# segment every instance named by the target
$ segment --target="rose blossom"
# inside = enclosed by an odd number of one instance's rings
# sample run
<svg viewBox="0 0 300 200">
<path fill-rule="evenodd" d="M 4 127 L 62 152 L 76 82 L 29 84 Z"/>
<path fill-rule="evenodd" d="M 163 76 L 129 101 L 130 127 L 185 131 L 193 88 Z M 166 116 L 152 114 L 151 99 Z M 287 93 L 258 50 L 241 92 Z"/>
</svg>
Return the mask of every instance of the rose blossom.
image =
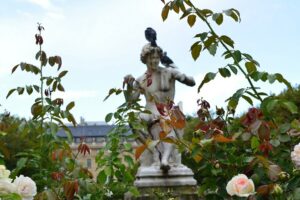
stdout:
<svg viewBox="0 0 300 200">
<path fill-rule="evenodd" d="M 16 188 L 16 193 L 18 193 L 22 198 L 22 200 L 32 200 L 35 195 L 37 194 L 37 190 L 35 182 L 30 178 L 29 177 L 25 177 L 22 175 L 21 175 L 15 179 L 13 183 L 15 184 Z"/>
<path fill-rule="evenodd" d="M 291 153 L 291 158 L 294 164 L 297 169 L 300 169 L 300 142 L 299 144 L 295 146 L 293 151 Z"/>
<path fill-rule="evenodd" d="M 0 194 L 4 194 L 13 193 L 15 190 L 15 188 L 13 184 L 11 183 L 12 179 L 9 178 L 10 173 L 9 169 L 8 171 L 4 165 L 0 165 Z"/>
<path fill-rule="evenodd" d="M 236 195 L 240 197 L 247 197 L 252 194 L 254 194 L 255 190 L 254 184 L 252 180 L 247 178 L 247 176 L 243 174 L 239 174 L 235 176 L 228 182 L 228 183 L 226 187 L 227 193 L 231 196 Z"/>
<path fill-rule="evenodd" d="M 3 165 L 0 165 L 0 179 L 7 178 L 9 177 L 10 173 L 10 171 L 6 169 L 7 168 Z"/>
<path fill-rule="evenodd" d="M 15 186 L 12 182 L 11 184 L 11 179 L 7 178 L 5 179 L 0 179 L 0 194 L 7 194 L 14 193 L 16 188 L 15 187 Z"/>
</svg>

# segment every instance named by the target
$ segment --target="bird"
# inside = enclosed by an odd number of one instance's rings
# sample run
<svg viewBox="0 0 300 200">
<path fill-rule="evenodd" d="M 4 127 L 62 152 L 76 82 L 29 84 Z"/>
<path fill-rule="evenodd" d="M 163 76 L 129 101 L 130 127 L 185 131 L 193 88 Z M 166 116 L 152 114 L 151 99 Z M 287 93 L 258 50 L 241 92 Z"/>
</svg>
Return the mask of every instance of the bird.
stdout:
<svg viewBox="0 0 300 200">
<path fill-rule="evenodd" d="M 145 36 L 147 40 L 151 43 L 151 46 L 155 47 L 157 46 L 156 42 L 157 36 L 156 31 L 150 27 L 148 27 L 145 31 Z"/>
<path fill-rule="evenodd" d="M 169 68 L 169 67 L 173 68 L 177 68 L 173 61 L 167 56 L 167 52 L 163 52 L 161 59 L 161 62 L 165 67 Z"/>
</svg>

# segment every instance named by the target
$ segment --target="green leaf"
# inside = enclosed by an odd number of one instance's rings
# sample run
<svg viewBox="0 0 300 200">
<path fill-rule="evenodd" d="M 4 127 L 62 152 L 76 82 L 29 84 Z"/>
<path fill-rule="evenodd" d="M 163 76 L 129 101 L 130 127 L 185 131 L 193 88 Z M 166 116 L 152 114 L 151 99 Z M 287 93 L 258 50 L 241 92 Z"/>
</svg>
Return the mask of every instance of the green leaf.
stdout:
<svg viewBox="0 0 300 200">
<path fill-rule="evenodd" d="M 300 200 L 300 187 L 296 188 L 293 192 L 293 199 L 296 200 Z M 299 180 L 298 182 L 300 182 Z"/>
<path fill-rule="evenodd" d="M 22 200 L 22 198 L 19 194 L 15 193 L 12 193 L 8 194 L 0 194 L 0 199 L 3 200 Z"/>
<path fill-rule="evenodd" d="M 208 9 L 204 9 L 200 10 L 201 9 L 197 10 L 203 15 L 206 17 L 208 17 L 212 15 L 213 13 L 214 12 Z"/>
<path fill-rule="evenodd" d="M 258 138 L 255 136 L 254 135 L 251 139 L 251 147 L 254 151 L 258 151 L 257 150 L 260 144 Z"/>
<path fill-rule="evenodd" d="M 209 38 L 204 42 L 205 49 L 206 47 L 208 49 L 211 45 L 212 44 L 218 42 L 216 40 L 216 36 L 212 35 L 214 36 L 207 37 Z"/>
<path fill-rule="evenodd" d="M 48 62 L 50 66 L 54 66 L 55 64 L 55 57 L 49 57 Z"/>
<path fill-rule="evenodd" d="M 52 77 L 48 77 L 50 78 L 47 78 L 46 85 L 48 86 L 52 83 L 54 79 Z"/>
<path fill-rule="evenodd" d="M 231 97 L 230 99 L 229 97 L 228 107 L 232 109 L 236 109 L 236 108 L 238 104 L 238 100 L 240 99 L 235 99 Z"/>
<path fill-rule="evenodd" d="M 202 45 L 198 44 L 194 45 L 191 47 L 191 53 L 194 60 L 197 60 L 199 56 L 202 49 Z"/>
<path fill-rule="evenodd" d="M 225 10 L 224 13 L 228 16 L 229 16 L 237 22 L 240 22 L 241 21 L 240 16 L 239 10 L 238 12 L 236 9 L 227 9 L 229 10 Z"/>
<path fill-rule="evenodd" d="M 224 35 L 220 37 L 221 40 L 228 45 L 233 48 L 234 48 L 234 41 L 229 37 L 225 35 Z"/>
<path fill-rule="evenodd" d="M 11 89 L 8 93 L 6 97 L 6 99 L 15 91 L 17 90 L 15 89 Z"/>
<path fill-rule="evenodd" d="M 270 99 L 267 103 L 266 107 L 267 111 L 267 112 L 271 112 L 278 103 L 280 101 L 277 99 Z"/>
<path fill-rule="evenodd" d="M 57 87 L 59 91 L 65 91 L 63 85 L 62 87 L 61 83 L 58 83 Z"/>
<path fill-rule="evenodd" d="M 298 113 L 298 109 L 297 105 L 293 102 L 289 101 L 281 101 L 280 103 L 284 106 L 293 114 L 297 114 Z"/>
<path fill-rule="evenodd" d="M 66 108 L 67 111 L 71 110 L 75 105 L 75 102 L 73 101 L 69 103 Z"/>
<path fill-rule="evenodd" d="M 204 84 L 208 83 L 209 82 L 215 78 L 216 74 L 217 73 L 210 72 L 208 73 L 207 73 L 201 83 L 198 88 L 198 93 L 199 93 Z"/>
<path fill-rule="evenodd" d="M 212 19 L 219 25 L 221 25 L 223 21 L 223 14 L 221 13 L 215 13 L 214 15 L 213 13 Z"/>
<path fill-rule="evenodd" d="M 182 16 L 179 18 L 182 19 L 187 16 L 191 13 L 192 13 L 192 9 L 190 8 L 184 11 Z"/>
<path fill-rule="evenodd" d="M 230 77 L 231 75 L 230 71 L 226 68 L 219 68 L 219 73 L 220 73 L 222 77 L 227 78 L 225 77 Z"/>
<path fill-rule="evenodd" d="M 47 62 L 47 57 L 45 52 L 43 51 L 41 51 L 41 55 L 40 59 L 41 63 L 42 66 L 46 66 Z"/>
<path fill-rule="evenodd" d="M 249 104 L 253 106 L 253 102 L 251 98 L 245 95 L 242 95 L 242 98 L 248 102 Z"/>
<path fill-rule="evenodd" d="M 252 62 L 246 62 L 245 64 L 248 74 L 252 74 L 252 73 L 257 71 L 255 64 Z"/>
<path fill-rule="evenodd" d="M 97 182 L 101 184 L 105 184 L 106 180 L 107 180 L 107 176 L 105 172 L 104 171 L 103 169 L 98 175 L 97 178 Z"/>
<path fill-rule="evenodd" d="M 112 170 L 112 166 L 106 166 L 104 169 L 104 171 L 107 176 L 111 176 L 113 171 Z"/>
<path fill-rule="evenodd" d="M 234 74 L 237 74 L 238 72 L 237 68 L 233 65 L 230 64 L 228 65 L 231 70 Z"/>
<path fill-rule="evenodd" d="M 279 127 L 279 132 L 282 133 L 287 133 L 287 131 L 291 128 L 291 124 L 287 123 L 283 123 L 285 124 L 281 124 Z"/>
<path fill-rule="evenodd" d="M 203 32 L 203 33 L 198 34 L 193 37 L 198 37 L 202 40 L 200 41 L 203 41 L 207 38 L 208 34 L 207 32 Z"/>
<path fill-rule="evenodd" d="M 190 15 L 189 15 L 187 19 L 187 21 L 190 27 L 191 27 L 195 24 L 196 20 L 196 15 L 192 15 L 194 14 Z"/>
<path fill-rule="evenodd" d="M 19 65 L 18 63 L 17 65 L 12 68 L 12 72 L 13 74 Z"/>
<path fill-rule="evenodd" d="M 268 74 L 267 78 L 268 78 L 270 84 L 274 83 L 276 79 L 276 76 L 273 74 Z"/>
<path fill-rule="evenodd" d="M 23 94 L 24 90 L 24 88 L 22 87 L 17 87 L 17 91 L 19 95 Z"/>
<path fill-rule="evenodd" d="M 39 93 L 39 88 L 40 90 L 39 86 L 35 85 L 33 85 L 33 87 L 36 91 L 37 92 Z"/>
<path fill-rule="evenodd" d="M 240 51 L 238 50 L 237 50 L 233 52 L 234 60 L 234 61 L 238 63 L 242 60 L 242 56 Z"/>
<path fill-rule="evenodd" d="M 114 113 L 108 113 L 105 118 L 105 122 L 108 123 L 110 121 L 111 121 L 113 114 Z"/>
<path fill-rule="evenodd" d="M 164 22 L 167 18 L 169 13 L 169 11 L 170 7 L 168 6 L 170 5 L 166 4 L 163 9 L 161 15 Z"/>
<path fill-rule="evenodd" d="M 289 82 L 279 73 L 275 73 L 276 78 L 278 82 L 283 83 L 289 88 L 287 89 L 293 90 L 292 86 L 291 86 L 290 82 Z"/>
<path fill-rule="evenodd" d="M 283 143 L 291 141 L 291 137 L 285 133 L 286 134 L 280 134 L 278 138 L 280 142 L 284 142 Z"/>
<path fill-rule="evenodd" d="M 209 53 L 214 56 L 215 56 L 216 52 L 217 52 L 217 48 L 218 44 L 216 43 L 212 43 L 214 44 L 211 44 L 208 48 Z"/>
<path fill-rule="evenodd" d="M 60 78 L 61 78 L 67 74 L 69 72 L 65 70 L 66 71 L 62 71 L 58 76 Z"/>
<path fill-rule="evenodd" d="M 33 90 L 32 86 L 26 86 L 26 90 L 29 95 L 31 95 L 33 91 Z"/>
</svg>

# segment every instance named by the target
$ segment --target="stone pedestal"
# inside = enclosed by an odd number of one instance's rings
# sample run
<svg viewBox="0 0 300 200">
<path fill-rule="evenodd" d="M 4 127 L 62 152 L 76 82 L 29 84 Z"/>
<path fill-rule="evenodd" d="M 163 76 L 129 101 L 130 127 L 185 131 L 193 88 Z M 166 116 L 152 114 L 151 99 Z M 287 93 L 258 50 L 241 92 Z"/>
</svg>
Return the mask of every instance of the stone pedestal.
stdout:
<svg viewBox="0 0 300 200">
<path fill-rule="evenodd" d="M 174 200 L 194 200 L 199 199 L 197 196 L 197 181 L 193 178 L 193 174 L 192 170 L 183 165 L 179 165 L 181 166 L 172 167 L 167 173 L 163 173 L 159 166 L 141 166 L 138 171 L 136 176 L 136 180 L 134 184 L 138 189 L 140 193 L 140 196 L 135 198 L 128 198 L 126 199 L 144 200 L 148 200 L 165 199 L 174 198 Z"/>
</svg>

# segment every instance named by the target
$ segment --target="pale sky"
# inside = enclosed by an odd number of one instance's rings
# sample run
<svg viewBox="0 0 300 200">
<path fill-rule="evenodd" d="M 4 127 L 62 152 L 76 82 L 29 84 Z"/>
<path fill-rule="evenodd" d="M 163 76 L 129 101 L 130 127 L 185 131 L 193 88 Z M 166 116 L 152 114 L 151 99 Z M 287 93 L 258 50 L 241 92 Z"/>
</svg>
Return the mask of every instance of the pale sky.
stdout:
<svg viewBox="0 0 300 200">
<path fill-rule="evenodd" d="M 0 2 L 0 103 L 0 112 L 7 110 L 12 114 L 28 118 L 30 114 L 30 107 L 37 95 L 31 96 L 13 94 L 7 101 L 5 97 L 9 89 L 34 83 L 38 84 L 38 78 L 20 71 L 11 76 L 11 68 L 22 61 L 38 65 L 34 57 L 39 48 L 35 44 L 34 36 L 37 22 L 41 22 L 45 29 L 43 33 L 44 41 L 44 49 L 48 55 L 61 55 L 63 63 L 63 69 L 70 71 L 62 82 L 67 92 L 60 96 L 64 97 L 66 103 L 74 100 L 76 104 L 73 113 L 78 121 L 81 115 L 88 121 L 103 121 L 106 114 L 115 111 L 116 107 L 123 102 L 123 97 L 114 97 L 102 102 L 111 87 L 122 87 L 123 77 L 129 73 L 136 77 L 144 73 L 146 66 L 140 62 L 140 53 L 142 46 L 146 44 L 143 31 L 149 26 L 156 30 L 158 39 L 157 43 L 165 50 L 182 72 L 193 76 L 199 85 L 206 72 L 216 72 L 219 67 L 223 67 L 229 62 L 219 56 L 224 50 L 219 48 L 219 54 L 213 57 L 204 52 L 196 62 L 192 59 L 189 50 L 194 41 L 193 36 L 208 29 L 199 20 L 191 29 L 185 20 L 179 20 L 179 16 L 172 12 L 164 23 L 161 18 L 161 10 L 163 6 L 160 0 L 85 0 L 8 0 Z M 299 15 L 300 1 L 296 0 L 203 0 L 194 0 L 200 8 L 209 8 L 215 11 L 219 11 L 234 7 L 240 11 L 242 19 L 241 23 L 236 23 L 227 17 L 222 26 L 213 25 L 219 35 L 226 34 L 234 40 L 237 48 L 252 55 L 261 65 L 261 70 L 271 73 L 282 73 L 294 86 L 298 84 L 300 72 L 298 64 L 300 41 Z M 197 111 L 196 100 L 202 97 L 210 102 L 213 107 L 227 105 L 223 102 L 236 90 L 247 85 L 240 74 L 234 78 L 218 78 L 204 87 L 199 95 L 196 87 L 191 88 L 177 83 L 176 102 L 182 101 L 185 113 L 192 114 Z M 268 93 L 273 92 L 278 93 L 285 89 L 284 85 L 276 83 L 270 86 L 259 82 L 255 84 Z M 246 103 L 242 103 L 237 112 L 243 112 L 249 107 Z"/>
</svg>

